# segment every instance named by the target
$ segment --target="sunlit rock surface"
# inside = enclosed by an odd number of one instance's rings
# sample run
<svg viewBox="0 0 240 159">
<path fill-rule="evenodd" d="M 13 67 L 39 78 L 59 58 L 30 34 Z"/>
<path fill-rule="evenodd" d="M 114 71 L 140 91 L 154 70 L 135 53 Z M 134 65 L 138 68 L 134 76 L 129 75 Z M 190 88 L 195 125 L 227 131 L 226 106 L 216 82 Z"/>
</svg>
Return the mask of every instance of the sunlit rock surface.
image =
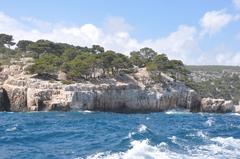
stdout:
<svg viewBox="0 0 240 159">
<path fill-rule="evenodd" d="M 5 67 L 1 74 L 5 74 L 9 76 L 1 81 L 3 89 L 6 91 L 10 106 L 10 111 L 59 111 L 78 110 L 82 109 L 87 110 L 96 110 L 103 111 L 124 112 L 128 113 L 137 112 L 151 112 L 164 111 L 169 109 L 180 108 L 188 109 L 192 111 L 200 111 L 200 98 L 195 91 L 185 86 L 183 83 L 175 81 L 166 75 L 163 74 L 163 81 L 158 83 L 152 82 L 146 70 L 147 69 L 140 69 L 135 75 L 123 75 L 116 78 L 105 78 L 91 83 L 91 82 L 78 83 L 67 85 L 63 84 L 59 81 L 48 81 L 35 78 L 31 75 L 26 75 L 20 66 Z"/>
</svg>

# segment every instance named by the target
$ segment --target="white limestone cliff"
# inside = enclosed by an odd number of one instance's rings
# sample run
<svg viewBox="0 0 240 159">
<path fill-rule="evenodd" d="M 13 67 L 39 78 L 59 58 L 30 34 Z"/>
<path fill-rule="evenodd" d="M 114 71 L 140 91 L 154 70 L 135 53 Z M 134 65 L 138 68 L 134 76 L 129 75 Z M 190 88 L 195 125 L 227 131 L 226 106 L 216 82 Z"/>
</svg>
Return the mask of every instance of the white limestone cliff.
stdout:
<svg viewBox="0 0 240 159">
<path fill-rule="evenodd" d="M 71 110 L 81 110 L 79 109 L 90 110 L 108 111 L 119 112 L 156 112 L 176 108 L 182 108 L 189 109 L 192 111 L 199 111 L 200 102 L 200 98 L 197 93 L 180 82 L 175 82 L 168 77 L 167 82 L 168 82 L 167 86 L 162 86 L 162 83 L 153 83 L 147 86 L 143 81 L 145 81 L 147 77 L 138 76 L 138 80 L 135 80 L 134 77 L 127 75 L 118 79 L 105 79 L 101 82 L 97 83 L 91 83 L 89 82 L 66 85 L 58 81 L 51 82 L 38 79 L 20 72 L 18 72 L 14 75 L 10 75 L 7 80 L 4 81 L 2 87 L 7 93 L 9 99 L 11 111 L 49 111 L 60 110 L 64 111 Z"/>
</svg>

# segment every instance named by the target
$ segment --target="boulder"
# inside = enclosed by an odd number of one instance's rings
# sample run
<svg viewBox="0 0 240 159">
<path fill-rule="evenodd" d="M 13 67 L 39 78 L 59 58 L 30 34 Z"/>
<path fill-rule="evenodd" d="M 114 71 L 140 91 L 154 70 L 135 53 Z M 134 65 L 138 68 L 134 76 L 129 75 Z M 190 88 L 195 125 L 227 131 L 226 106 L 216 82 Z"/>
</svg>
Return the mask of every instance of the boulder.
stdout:
<svg viewBox="0 0 240 159">
<path fill-rule="evenodd" d="M 204 98 L 201 101 L 201 111 L 204 112 L 221 113 L 223 113 L 234 112 L 235 108 L 233 102 L 234 101 L 227 101 L 223 99 Z"/>
<path fill-rule="evenodd" d="M 235 105 L 234 111 L 235 113 L 239 113 L 240 115 L 240 105 Z"/>
<path fill-rule="evenodd" d="M 59 71 L 58 76 L 58 80 L 64 81 L 68 80 L 67 75 L 67 74 L 61 71 Z"/>
</svg>

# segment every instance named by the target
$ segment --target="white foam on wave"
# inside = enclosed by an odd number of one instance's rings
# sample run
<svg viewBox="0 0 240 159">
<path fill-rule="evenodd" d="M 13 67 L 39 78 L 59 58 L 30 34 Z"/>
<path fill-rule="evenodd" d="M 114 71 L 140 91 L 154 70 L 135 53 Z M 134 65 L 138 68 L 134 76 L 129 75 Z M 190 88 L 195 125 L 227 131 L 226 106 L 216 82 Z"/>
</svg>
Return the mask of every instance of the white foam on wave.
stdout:
<svg viewBox="0 0 240 159">
<path fill-rule="evenodd" d="M 215 123 L 214 118 L 213 117 L 209 117 L 207 121 L 204 123 L 210 127 Z"/>
<path fill-rule="evenodd" d="M 9 114 L 18 113 L 16 112 L 11 112 L 1 111 L 0 114 Z"/>
<path fill-rule="evenodd" d="M 147 130 L 148 129 L 146 125 L 142 124 L 140 124 L 137 128 L 137 132 L 129 132 L 127 138 L 133 138 L 131 137 L 137 133 L 145 133 Z"/>
<path fill-rule="evenodd" d="M 169 110 L 164 113 L 169 115 L 173 114 L 190 114 L 192 113 L 188 111 L 190 110 L 178 110 L 172 109 L 174 110 Z"/>
<path fill-rule="evenodd" d="M 17 127 L 11 127 L 13 128 L 9 128 L 4 131 L 8 132 L 12 132 L 17 130 Z"/>
<path fill-rule="evenodd" d="M 206 138 L 207 138 L 207 133 L 206 133 L 201 130 L 199 131 L 198 131 L 196 135 L 199 137 Z"/>
<path fill-rule="evenodd" d="M 148 139 L 141 141 L 135 141 L 131 142 L 131 146 L 130 149 L 125 152 L 112 153 L 110 152 L 103 152 L 88 156 L 87 159 L 136 159 L 134 158 L 141 159 L 149 159 L 147 158 L 156 159 L 200 159 L 204 158 L 208 159 L 225 158 L 240 158 L 240 139 L 236 139 L 231 137 L 225 138 L 221 137 L 217 137 L 209 140 L 209 144 L 197 146 L 197 147 L 188 148 L 187 152 L 179 153 L 169 150 L 169 148 L 167 144 L 163 142 L 158 145 L 154 146 L 150 145 L 150 143 Z"/>
<path fill-rule="evenodd" d="M 199 149 L 202 153 L 203 152 L 207 154 L 210 153 L 211 155 L 212 156 L 216 158 L 223 158 L 223 155 L 226 158 L 240 158 L 240 139 L 236 139 L 232 137 L 222 138 L 224 137 L 215 137 L 217 138 L 213 138 L 210 140 L 214 143 L 207 145 L 206 145 L 199 147 Z"/>
<path fill-rule="evenodd" d="M 131 148 L 125 152 L 113 153 L 111 154 L 110 152 L 104 153 L 100 153 L 87 157 L 87 159 L 136 159 L 134 158 L 141 159 L 155 158 L 167 159 L 177 159 L 178 157 L 173 154 L 170 154 L 165 151 L 167 146 L 167 144 L 165 143 L 160 143 L 160 144 L 156 146 L 152 146 L 149 144 L 149 140 L 144 140 L 142 141 L 132 141 L 131 144 Z"/>
<path fill-rule="evenodd" d="M 171 137 L 168 138 L 173 142 L 171 143 L 177 143 L 177 137 L 175 136 L 173 136 Z"/>
<path fill-rule="evenodd" d="M 147 126 L 143 124 L 140 124 L 138 127 L 138 132 L 141 133 L 145 133 L 147 129 Z"/>
<path fill-rule="evenodd" d="M 8 132 L 12 132 L 17 130 L 18 124 L 14 124 L 13 127 L 9 128 L 8 128 L 4 131 Z"/>
<path fill-rule="evenodd" d="M 238 113 L 230 113 L 230 115 L 236 116 L 240 116 L 240 114 Z"/>
<path fill-rule="evenodd" d="M 208 136 L 206 135 L 208 134 L 201 130 L 196 131 L 198 132 L 188 134 L 185 136 L 196 137 L 207 138 Z"/>
<path fill-rule="evenodd" d="M 87 110 L 82 110 L 77 112 L 85 114 L 89 113 L 93 113 L 93 111 Z"/>
<path fill-rule="evenodd" d="M 134 135 L 137 133 L 133 132 L 129 132 L 128 134 L 128 138 L 131 138 L 133 134 Z"/>
</svg>

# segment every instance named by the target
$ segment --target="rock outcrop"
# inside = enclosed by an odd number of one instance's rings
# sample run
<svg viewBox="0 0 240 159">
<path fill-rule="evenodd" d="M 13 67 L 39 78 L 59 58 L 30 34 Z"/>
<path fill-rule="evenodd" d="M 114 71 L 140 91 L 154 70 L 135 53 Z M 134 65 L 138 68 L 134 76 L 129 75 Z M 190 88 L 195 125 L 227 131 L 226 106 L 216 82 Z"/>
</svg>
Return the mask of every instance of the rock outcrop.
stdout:
<svg viewBox="0 0 240 159">
<path fill-rule="evenodd" d="M 54 111 L 81 110 L 79 109 L 119 112 L 123 112 L 127 113 L 134 112 L 153 112 L 164 111 L 169 109 L 178 108 L 190 109 L 192 111 L 200 111 L 200 99 L 197 93 L 187 87 L 183 83 L 177 82 L 171 82 L 165 87 L 158 83 L 147 89 L 144 85 L 139 83 L 131 77 L 123 77 L 129 79 L 124 81 L 122 76 L 121 81 L 114 79 L 110 79 L 101 83 L 95 84 L 89 82 L 85 83 L 78 83 L 66 85 L 58 81 L 52 82 L 38 79 L 25 75 L 21 75 L 21 77 L 10 77 L 4 82 L 3 87 L 6 91 L 11 105 L 10 110 L 13 111 Z"/>
<path fill-rule="evenodd" d="M 24 74 L 23 68 L 16 65 L 11 66 L 6 66 L 0 74 L 2 78 L 1 79 L 2 87 L 0 90 L 0 111 L 53 111 L 84 110 L 91 110 L 106 111 L 130 113 L 135 112 L 158 112 L 177 108 L 188 109 L 193 112 L 211 112 L 215 113 L 240 112 L 240 107 L 234 106 L 232 101 L 226 101 L 223 99 L 219 99 L 205 98 L 201 99 L 198 93 L 184 85 L 184 83 L 178 82 L 166 75 L 162 74 L 162 81 L 158 83 L 155 83 L 150 79 L 146 69 L 140 69 L 134 76 L 124 75 L 115 79 L 108 78 L 102 79 L 94 83 L 89 82 L 70 84 L 69 85 L 63 84 L 59 81 L 49 82 L 51 81 L 37 79 L 29 75 Z"/>
<path fill-rule="evenodd" d="M 34 78 L 33 76 L 24 74 L 23 68 L 16 65 L 6 66 L 0 74 L 2 78 L 0 78 L 2 85 L 0 89 L 0 111 L 53 111 L 84 110 L 91 110 L 106 111 L 130 113 L 135 112 L 158 112 L 177 108 L 188 109 L 192 112 L 208 112 L 215 113 L 240 112 L 240 106 L 235 106 L 232 101 L 227 101 L 223 99 L 219 99 L 205 98 L 201 99 L 197 92 L 189 88 L 183 83 L 176 81 L 164 74 L 162 74 L 162 81 L 158 83 L 151 81 L 147 72 L 144 68 L 138 70 L 138 72 L 132 76 L 128 75 L 124 75 L 114 79 L 112 78 L 107 78 L 101 79 L 92 83 L 88 82 L 71 84 L 63 84 L 59 81 L 50 81 Z"/>
<path fill-rule="evenodd" d="M 221 113 L 235 112 L 235 107 L 232 101 L 231 100 L 227 101 L 223 99 L 217 99 L 207 98 L 203 98 L 201 101 L 201 111 L 204 112 Z"/>
<path fill-rule="evenodd" d="M 240 102 L 239 105 L 235 105 L 234 110 L 235 113 L 240 113 Z"/>
</svg>

